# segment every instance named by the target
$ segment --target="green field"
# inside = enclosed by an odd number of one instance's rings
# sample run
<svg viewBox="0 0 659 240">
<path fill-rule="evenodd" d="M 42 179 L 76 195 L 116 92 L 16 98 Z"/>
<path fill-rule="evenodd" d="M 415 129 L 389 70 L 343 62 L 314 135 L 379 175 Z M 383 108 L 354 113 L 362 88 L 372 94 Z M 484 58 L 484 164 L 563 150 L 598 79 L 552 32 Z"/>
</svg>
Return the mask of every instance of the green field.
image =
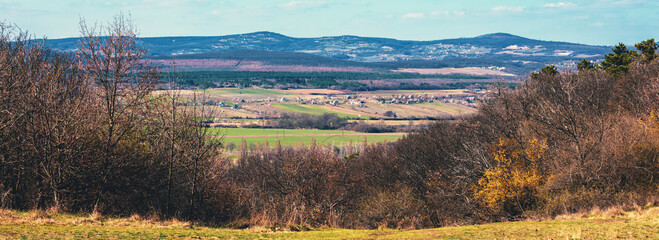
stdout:
<svg viewBox="0 0 659 240">
<path fill-rule="evenodd" d="M 291 104 L 274 104 L 271 106 L 285 110 L 298 113 L 302 113 L 314 115 L 321 115 L 325 113 L 334 113 L 343 118 L 363 119 L 367 119 L 371 118 L 366 114 L 360 115 L 345 113 L 328 110 L 323 108 L 317 107 L 311 105 Z"/>
<path fill-rule="evenodd" d="M 413 126 L 414 125 L 426 125 L 431 124 L 437 120 L 383 120 L 354 120 L 350 119 L 352 120 L 348 120 L 348 122 L 353 123 L 377 124 L 382 124 L 390 126 L 399 126 L 410 125 L 411 122 Z"/>
<path fill-rule="evenodd" d="M 281 146 L 297 146 L 301 143 L 308 146 L 313 137 L 318 145 L 332 145 L 339 146 L 346 145 L 351 143 L 356 144 L 361 144 L 365 136 L 369 144 L 384 142 L 385 140 L 388 142 L 393 142 L 405 135 L 401 133 L 394 133 L 396 134 L 379 135 L 365 134 L 361 135 L 329 136 L 293 136 L 265 137 L 261 136 L 249 137 L 237 137 L 225 136 L 223 140 L 225 144 L 233 143 L 239 146 L 244 138 L 247 144 L 255 143 L 253 144 L 268 142 L 270 146 L 273 146 L 277 139 L 279 139 Z"/>
<path fill-rule="evenodd" d="M 24 212 L 0 210 L 0 239 L 78 239 L 82 238 L 105 239 L 193 239 L 203 238 L 222 239 L 655 239 L 659 238 L 659 208 L 654 207 L 622 213 L 614 216 L 580 216 L 540 222 L 527 221 L 496 223 L 466 226 L 415 230 L 404 230 L 390 229 L 368 230 L 328 229 L 324 228 L 298 232 L 290 231 L 274 231 L 270 228 L 258 227 L 241 230 L 200 226 L 186 222 L 176 221 L 160 221 L 144 220 L 138 217 L 126 218 L 110 218 L 65 214 L 55 214 L 34 211 Z"/>
<path fill-rule="evenodd" d="M 210 134 L 217 136 L 221 135 L 232 136 L 248 136 L 279 135 L 308 135 L 331 134 L 360 135 L 363 135 L 364 133 L 350 131 L 334 130 L 327 130 L 305 129 L 287 129 L 265 128 L 213 128 Z"/>
<path fill-rule="evenodd" d="M 301 143 L 308 146 L 313 137 L 318 145 L 335 145 L 339 146 L 348 144 L 352 141 L 353 144 L 361 144 L 365 136 L 368 143 L 379 143 L 385 141 L 392 142 L 404 136 L 404 133 L 396 133 L 374 134 L 336 130 L 291 129 L 272 129 L 250 128 L 214 128 L 210 134 L 217 136 L 223 136 L 224 144 L 233 143 L 239 146 L 244 138 L 247 144 L 253 143 L 255 144 L 268 142 L 272 147 L 278 138 L 282 146 L 295 146 Z"/>
</svg>

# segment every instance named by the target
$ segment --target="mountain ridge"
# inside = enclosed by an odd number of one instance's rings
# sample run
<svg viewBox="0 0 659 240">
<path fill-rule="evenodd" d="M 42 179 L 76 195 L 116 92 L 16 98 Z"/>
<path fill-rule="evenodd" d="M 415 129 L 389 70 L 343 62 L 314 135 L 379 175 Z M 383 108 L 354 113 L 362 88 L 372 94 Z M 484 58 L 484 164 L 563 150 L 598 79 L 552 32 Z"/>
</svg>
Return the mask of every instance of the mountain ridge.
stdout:
<svg viewBox="0 0 659 240">
<path fill-rule="evenodd" d="M 148 58 L 168 58 L 216 55 L 221 58 L 222 52 L 244 50 L 270 52 L 280 58 L 287 56 L 292 58 L 299 57 L 306 59 L 312 58 L 302 54 L 310 54 L 327 58 L 327 62 L 338 64 L 334 59 L 363 63 L 384 63 L 394 69 L 398 65 L 409 67 L 445 66 L 452 67 L 478 67 L 496 69 L 522 75 L 548 64 L 552 64 L 563 69 L 575 68 L 577 62 L 584 58 L 596 62 L 602 60 L 604 55 L 610 52 L 610 46 L 597 46 L 575 43 L 537 40 L 506 33 L 493 33 L 467 38 L 457 38 L 426 41 L 400 40 L 389 38 L 365 37 L 351 35 L 298 38 L 268 31 L 259 31 L 250 33 L 214 36 L 141 37 L 142 46 L 149 52 Z M 48 44 L 55 49 L 70 51 L 77 49 L 77 38 L 47 40 Z M 259 53 L 260 58 L 251 60 L 269 62 L 267 54 Z M 323 60 L 314 57 L 313 61 L 316 65 Z M 291 61 L 297 64 L 305 65 L 304 61 Z M 285 54 L 286 52 L 301 53 L 301 55 Z"/>
</svg>

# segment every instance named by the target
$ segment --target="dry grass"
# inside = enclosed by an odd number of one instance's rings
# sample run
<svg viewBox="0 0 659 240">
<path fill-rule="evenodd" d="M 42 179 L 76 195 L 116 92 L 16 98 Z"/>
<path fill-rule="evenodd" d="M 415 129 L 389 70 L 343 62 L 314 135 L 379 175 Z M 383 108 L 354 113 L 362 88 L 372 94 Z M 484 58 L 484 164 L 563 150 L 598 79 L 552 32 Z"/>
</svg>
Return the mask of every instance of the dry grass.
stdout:
<svg viewBox="0 0 659 240">
<path fill-rule="evenodd" d="M 581 219 L 623 219 L 627 218 L 632 219 L 644 219 L 653 221 L 654 224 L 659 224 L 659 207 L 654 206 L 652 203 L 645 206 L 630 206 L 632 207 L 615 206 L 603 209 L 596 207 L 588 211 L 581 212 L 568 214 L 559 215 L 554 218 L 556 220 Z"/>
<path fill-rule="evenodd" d="M 619 207 L 596 209 L 583 213 L 562 215 L 547 221 L 529 221 L 494 223 L 489 224 L 416 230 L 383 229 L 373 230 L 325 229 L 313 229 L 297 232 L 295 226 L 285 227 L 259 226 L 241 230 L 234 229 L 205 227 L 174 219 L 168 220 L 161 220 L 153 216 L 148 217 L 135 215 L 125 218 L 104 217 L 99 214 L 78 215 L 61 213 L 55 210 L 24 212 L 0 209 L 0 239 L 71 239 L 88 238 L 111 239 L 190 239 L 194 238 L 249 239 L 617 239 L 659 239 L 659 207 L 649 205 L 630 209 Z"/>
<path fill-rule="evenodd" d="M 172 229 L 179 228 L 190 228 L 191 222 L 181 221 L 177 219 L 161 220 L 156 215 L 146 218 L 137 214 L 134 214 L 127 218 L 120 218 L 103 216 L 96 212 L 84 215 L 68 214 L 47 210 L 33 210 L 25 212 L 21 212 L 10 210 L 0 209 L 0 225 L 20 225 L 24 224 L 35 225 L 52 225 L 75 226 L 85 225 L 94 226 L 110 226 L 123 227 L 146 228 L 168 228 Z"/>
</svg>

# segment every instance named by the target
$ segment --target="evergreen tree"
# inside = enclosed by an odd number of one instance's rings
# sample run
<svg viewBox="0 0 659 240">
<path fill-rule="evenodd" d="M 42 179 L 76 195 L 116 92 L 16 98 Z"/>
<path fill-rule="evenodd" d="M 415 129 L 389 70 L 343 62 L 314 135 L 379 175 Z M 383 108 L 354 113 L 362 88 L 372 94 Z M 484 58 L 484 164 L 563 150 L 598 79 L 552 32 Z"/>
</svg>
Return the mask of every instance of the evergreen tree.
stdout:
<svg viewBox="0 0 659 240">
<path fill-rule="evenodd" d="M 595 68 L 593 63 L 590 61 L 586 59 L 582 59 L 582 61 L 577 64 L 577 69 L 580 71 L 587 70 L 591 70 Z"/>
<path fill-rule="evenodd" d="M 637 52 L 632 50 L 628 50 L 626 46 L 622 43 L 620 43 L 613 48 L 612 49 L 613 53 L 605 55 L 605 59 L 602 63 L 603 69 L 616 76 L 618 76 L 627 73 L 629 70 L 630 64 L 637 58 L 638 54 Z"/>
<path fill-rule="evenodd" d="M 555 75 L 559 73 L 557 68 L 553 65 L 548 65 L 544 67 L 537 73 L 535 72 L 531 73 L 530 76 L 531 78 L 536 79 L 540 77 L 542 75 Z"/>
<path fill-rule="evenodd" d="M 658 45 L 656 44 L 654 39 L 648 39 L 648 40 L 637 43 L 635 46 L 641 53 L 645 58 L 644 60 L 648 62 L 650 62 L 656 58 L 658 54 L 656 52 Z"/>
</svg>

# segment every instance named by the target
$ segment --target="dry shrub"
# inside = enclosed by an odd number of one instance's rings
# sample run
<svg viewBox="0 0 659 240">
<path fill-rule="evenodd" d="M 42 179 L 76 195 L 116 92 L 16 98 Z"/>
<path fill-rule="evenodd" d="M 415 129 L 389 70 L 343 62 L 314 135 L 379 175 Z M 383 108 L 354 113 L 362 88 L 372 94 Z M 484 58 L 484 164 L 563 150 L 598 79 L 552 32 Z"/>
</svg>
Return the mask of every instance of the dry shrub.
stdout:
<svg viewBox="0 0 659 240">
<path fill-rule="evenodd" d="M 277 148 L 273 150 L 267 150 L 258 154 L 252 153 L 245 153 L 239 161 L 237 166 L 228 172 L 229 178 L 233 180 L 235 189 L 240 189 L 239 198 L 244 200 L 238 208 L 240 213 L 255 225 L 285 226 L 292 225 L 329 226 L 337 226 L 343 212 L 344 207 L 341 203 L 346 201 L 346 170 L 345 161 L 329 147 L 316 146 L 312 144 L 309 148 Z"/>
<path fill-rule="evenodd" d="M 89 219 L 93 221 L 100 221 L 104 220 L 104 217 L 100 212 L 96 211 L 92 211 L 89 215 Z"/>
<path fill-rule="evenodd" d="M 391 189 L 376 189 L 369 191 L 369 194 L 361 202 L 358 206 L 358 213 L 360 217 L 360 221 L 363 226 L 369 228 L 417 228 L 425 225 L 422 221 L 422 213 L 423 203 L 414 197 L 412 190 L 408 187 L 403 185 L 399 185 Z"/>
</svg>

